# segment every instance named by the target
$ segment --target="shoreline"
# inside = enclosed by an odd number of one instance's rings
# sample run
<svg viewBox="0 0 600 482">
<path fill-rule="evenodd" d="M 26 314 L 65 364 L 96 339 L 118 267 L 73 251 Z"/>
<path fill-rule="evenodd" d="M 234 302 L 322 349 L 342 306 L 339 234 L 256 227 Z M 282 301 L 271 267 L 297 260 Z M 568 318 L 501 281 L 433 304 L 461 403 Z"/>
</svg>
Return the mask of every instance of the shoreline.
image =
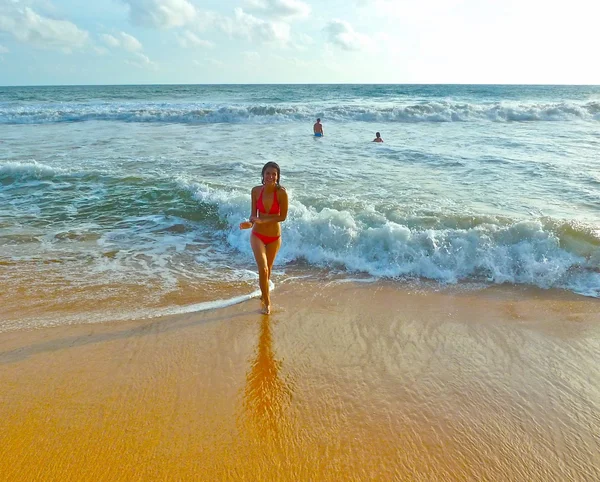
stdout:
<svg viewBox="0 0 600 482">
<path fill-rule="evenodd" d="M 599 300 L 564 292 L 496 286 L 476 291 L 413 289 L 385 283 L 319 283 L 307 280 L 279 285 L 274 294 L 274 313 L 260 316 L 257 299 L 216 310 L 146 320 L 64 326 L 0 333 L 0 382 L 4 388 L 0 416 L 0 478 L 14 480 L 183 480 L 267 479 L 272 480 L 370 480 L 374 479 L 445 480 L 592 480 L 600 477 L 600 418 L 600 376 L 595 367 L 600 327 Z"/>
<path fill-rule="evenodd" d="M 111 308 L 106 299 L 101 301 L 101 309 L 92 309 L 84 312 L 84 301 L 78 301 L 74 307 L 65 302 L 61 304 L 52 299 L 51 310 L 41 311 L 42 305 L 36 297 L 35 308 L 29 308 L 32 299 L 28 297 L 16 302 L 12 299 L 14 305 L 28 306 L 19 315 L 19 311 L 12 309 L 8 318 L 0 319 L 0 334 L 14 332 L 18 333 L 64 327 L 145 322 L 167 319 L 173 316 L 191 315 L 222 310 L 227 307 L 249 303 L 259 298 L 260 292 L 257 287 L 244 284 L 222 283 L 211 288 L 217 291 L 215 299 L 191 289 L 176 294 L 168 293 L 159 303 L 135 306 L 136 291 L 129 286 L 113 287 L 126 293 L 120 298 L 115 297 L 112 301 L 117 308 Z M 280 290 L 293 291 L 294 286 L 305 283 L 324 286 L 338 285 L 336 286 L 353 285 L 377 288 L 384 287 L 393 290 L 415 293 L 444 293 L 450 296 L 472 295 L 491 296 L 496 293 L 501 297 L 505 294 L 520 297 L 547 298 L 562 300 L 600 302 L 600 298 L 579 293 L 563 288 L 545 288 L 524 284 L 487 284 L 479 281 L 463 280 L 453 284 L 446 284 L 438 281 L 418 278 L 399 281 L 376 278 L 366 275 L 359 275 L 355 277 L 337 277 L 326 271 L 311 272 L 301 268 L 294 268 L 290 275 L 280 280 L 275 277 L 274 296 L 277 297 Z M 88 304 L 95 304 L 97 300 L 89 299 Z M 126 311 L 122 309 L 125 304 L 129 307 Z"/>
</svg>

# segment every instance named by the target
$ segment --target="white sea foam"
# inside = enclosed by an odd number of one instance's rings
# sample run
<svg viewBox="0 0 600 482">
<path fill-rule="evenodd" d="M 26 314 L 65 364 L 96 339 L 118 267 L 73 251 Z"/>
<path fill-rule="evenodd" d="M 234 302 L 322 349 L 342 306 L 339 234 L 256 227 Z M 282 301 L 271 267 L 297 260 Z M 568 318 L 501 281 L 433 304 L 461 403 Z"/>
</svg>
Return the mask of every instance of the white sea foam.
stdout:
<svg viewBox="0 0 600 482">
<path fill-rule="evenodd" d="M 177 314 L 194 313 L 216 309 L 220 309 L 242 303 L 255 298 L 259 298 L 261 295 L 260 289 L 251 293 L 227 299 L 213 300 L 196 304 L 174 307 L 170 307 L 152 312 L 152 316 L 160 316 Z M 270 291 L 275 291 L 275 285 L 273 282 L 269 282 Z"/>
<path fill-rule="evenodd" d="M 14 321 L 4 321 L 0 326 L 0 332 L 6 332 L 19 329 L 27 328 L 31 329 L 36 328 L 85 323 L 100 323 L 110 321 L 123 321 L 153 319 L 165 316 L 194 313 L 199 313 L 207 311 L 221 309 L 261 297 L 259 289 L 250 293 L 225 299 L 218 299 L 186 305 L 157 308 L 130 309 L 104 312 L 91 311 L 82 313 L 53 315 L 43 315 L 37 316 L 33 319 L 21 319 Z M 269 286 L 272 291 L 276 288 L 272 281 Z"/>
<path fill-rule="evenodd" d="M 31 178 L 47 178 L 63 172 L 64 170 L 46 165 L 33 160 L 29 161 L 0 161 L 0 177 L 7 177 L 20 178 L 24 177 Z"/>
<path fill-rule="evenodd" d="M 540 220 L 515 221 L 508 224 L 481 224 L 465 229 L 433 229 L 411 228 L 386 219 L 381 215 L 367 217 L 346 211 L 324 208 L 319 211 L 303 205 L 292 198 L 287 221 L 283 225 L 283 244 L 279 256 L 280 262 L 287 263 L 302 259 L 315 266 L 341 268 L 350 273 L 364 273 L 377 278 L 419 277 L 447 283 L 476 279 L 497 284 L 507 283 L 528 284 L 546 288 L 560 288 L 575 289 L 581 294 L 600 296 L 600 273 L 592 271 L 597 264 L 598 247 L 593 240 L 579 239 L 576 251 L 567 251 L 559 235 Z M 236 225 L 247 216 L 248 200 L 247 196 L 198 185 L 190 187 L 202 201 L 217 204 L 220 215 L 228 221 L 227 242 L 238 251 L 251 258 L 247 231 L 240 231 Z"/>
<path fill-rule="evenodd" d="M 315 115 L 315 104 L 270 105 L 266 104 L 247 105 L 223 104 L 137 104 L 126 103 L 122 104 L 73 104 L 69 106 L 38 105 L 26 107 L 20 106 L 0 106 L 0 124 L 27 124 L 96 121 L 113 121 L 143 123 L 172 123 L 193 124 L 236 123 L 283 123 L 312 121 Z M 323 105 L 317 108 L 319 115 L 328 121 L 347 122 L 353 121 L 374 122 L 461 122 L 486 120 L 499 122 L 514 121 L 566 121 L 571 120 L 600 121 L 600 101 L 540 102 L 515 102 L 503 101 L 474 103 L 445 100 L 429 100 L 420 102 L 400 101 L 393 103 L 379 103 Z"/>
</svg>

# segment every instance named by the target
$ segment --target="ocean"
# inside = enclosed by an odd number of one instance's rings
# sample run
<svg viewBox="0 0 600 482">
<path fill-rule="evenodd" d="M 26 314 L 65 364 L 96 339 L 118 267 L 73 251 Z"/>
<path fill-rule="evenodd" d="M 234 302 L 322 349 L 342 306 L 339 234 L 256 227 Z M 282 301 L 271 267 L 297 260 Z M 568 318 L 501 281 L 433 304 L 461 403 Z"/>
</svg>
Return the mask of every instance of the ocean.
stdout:
<svg viewBox="0 0 600 482">
<path fill-rule="evenodd" d="M 145 85 L 129 86 L 0 87 L 0 331 L 64 324 L 140 318 L 214 308 L 254 297 L 259 283 L 247 232 L 237 226 L 250 215 L 250 189 L 260 183 L 260 171 L 266 161 L 278 162 L 290 202 L 288 218 L 282 225 L 282 247 L 274 268 L 275 306 L 277 285 L 309 278 L 330 282 L 383 280 L 428 289 L 483 290 L 492 285 L 505 284 L 563 290 L 598 298 L 600 291 L 600 86 L 386 85 Z M 312 125 L 320 116 L 326 136 L 312 137 Z M 370 142 L 380 131 L 383 144 Z"/>
</svg>

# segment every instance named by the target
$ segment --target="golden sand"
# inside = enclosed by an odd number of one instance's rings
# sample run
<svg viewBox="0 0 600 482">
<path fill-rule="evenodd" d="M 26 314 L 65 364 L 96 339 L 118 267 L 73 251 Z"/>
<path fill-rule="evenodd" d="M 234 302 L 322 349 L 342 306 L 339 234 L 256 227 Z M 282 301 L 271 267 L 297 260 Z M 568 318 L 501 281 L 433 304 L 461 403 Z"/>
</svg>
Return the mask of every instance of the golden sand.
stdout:
<svg viewBox="0 0 600 482">
<path fill-rule="evenodd" d="M 154 320 L 73 326 L 0 333 L 0 480 L 118 481 L 161 480 L 600 480 L 600 316 L 599 301 L 559 292 L 511 288 L 492 288 L 476 292 L 409 290 L 386 285 L 331 284 L 326 286 L 308 283 L 282 285 L 274 294 L 275 312 L 270 316 L 259 315 L 257 300 L 220 310 Z"/>
</svg>

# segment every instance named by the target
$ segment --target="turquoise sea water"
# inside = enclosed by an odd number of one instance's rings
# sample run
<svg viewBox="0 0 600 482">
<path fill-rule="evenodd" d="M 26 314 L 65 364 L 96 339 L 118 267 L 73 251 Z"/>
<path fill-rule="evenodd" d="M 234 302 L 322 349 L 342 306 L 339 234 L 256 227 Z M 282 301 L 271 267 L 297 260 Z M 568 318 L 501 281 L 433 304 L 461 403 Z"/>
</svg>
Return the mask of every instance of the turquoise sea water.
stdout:
<svg viewBox="0 0 600 482">
<path fill-rule="evenodd" d="M 275 284 L 300 276 L 377 279 L 484 287 L 504 283 L 563 289 L 589 296 L 600 297 L 600 86 L 246 85 L 184 86 L 0 87 L 0 281 L 4 314 L 0 314 L 0 330 L 42 324 L 150 315 L 165 310 L 244 295 L 256 290 L 255 268 L 246 232 L 236 228 L 249 214 L 249 191 L 260 182 L 260 169 L 266 161 L 278 161 L 290 199 L 289 219 L 283 224 L 283 245 L 276 265 Z M 316 116 L 323 120 L 325 137 L 317 139 L 310 134 Z M 381 131 L 384 144 L 369 142 Z"/>
</svg>

